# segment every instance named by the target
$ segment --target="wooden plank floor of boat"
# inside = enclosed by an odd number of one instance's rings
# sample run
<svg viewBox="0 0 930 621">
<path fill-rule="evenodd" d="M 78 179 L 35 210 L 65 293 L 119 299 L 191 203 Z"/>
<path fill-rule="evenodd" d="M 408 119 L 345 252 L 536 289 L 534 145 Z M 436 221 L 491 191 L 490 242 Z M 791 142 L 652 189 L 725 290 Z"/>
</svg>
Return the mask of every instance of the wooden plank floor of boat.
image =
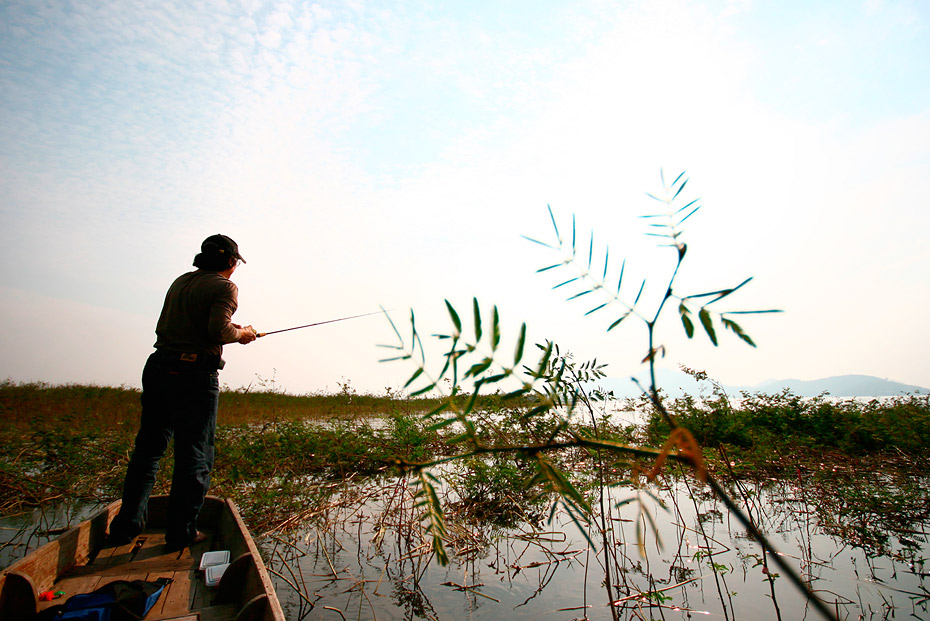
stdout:
<svg viewBox="0 0 930 621">
<path fill-rule="evenodd" d="M 234 618 L 237 612 L 234 605 L 211 606 L 213 594 L 204 582 L 203 574 L 198 569 L 202 554 L 210 550 L 215 533 L 201 529 L 208 537 L 207 541 L 177 552 L 166 552 L 164 530 L 148 530 L 128 545 L 103 548 L 94 560 L 85 565 L 76 567 L 59 578 L 51 591 L 65 591 L 60 599 L 39 603 L 39 610 L 62 603 L 72 595 L 91 592 L 115 580 L 141 580 L 154 581 L 160 578 L 171 578 L 172 582 L 165 588 L 154 606 L 146 616 L 145 620 L 218 621 Z"/>
</svg>

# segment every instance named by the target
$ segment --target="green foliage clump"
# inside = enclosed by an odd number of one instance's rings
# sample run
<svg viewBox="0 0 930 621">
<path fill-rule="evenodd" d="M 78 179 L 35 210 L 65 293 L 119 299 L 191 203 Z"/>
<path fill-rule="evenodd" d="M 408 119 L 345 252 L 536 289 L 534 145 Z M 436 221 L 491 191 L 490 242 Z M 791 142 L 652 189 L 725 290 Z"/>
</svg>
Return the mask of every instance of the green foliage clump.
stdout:
<svg viewBox="0 0 930 621">
<path fill-rule="evenodd" d="M 791 450 L 837 450 L 853 456 L 893 450 L 910 455 L 921 455 L 930 441 L 930 395 L 909 395 L 865 402 L 853 399 L 833 400 L 824 395 L 811 398 L 801 397 L 788 390 L 773 394 L 743 392 L 735 403 L 717 387 L 712 397 L 702 400 L 689 395 L 665 403 L 680 425 L 689 429 L 699 443 L 708 448 L 726 446 L 775 452 Z M 658 443 L 671 432 L 667 421 L 659 414 L 651 412 L 645 426 L 649 442 Z"/>
<path fill-rule="evenodd" d="M 526 483 L 532 475 L 534 468 L 532 462 L 524 459 L 513 460 L 500 455 L 488 455 L 484 456 L 472 456 L 463 460 L 461 466 L 450 473 L 446 478 L 460 500 L 454 506 L 471 519 L 488 522 L 501 526 L 512 526 L 522 520 L 526 520 L 529 508 L 543 500 L 526 488 Z"/>
</svg>

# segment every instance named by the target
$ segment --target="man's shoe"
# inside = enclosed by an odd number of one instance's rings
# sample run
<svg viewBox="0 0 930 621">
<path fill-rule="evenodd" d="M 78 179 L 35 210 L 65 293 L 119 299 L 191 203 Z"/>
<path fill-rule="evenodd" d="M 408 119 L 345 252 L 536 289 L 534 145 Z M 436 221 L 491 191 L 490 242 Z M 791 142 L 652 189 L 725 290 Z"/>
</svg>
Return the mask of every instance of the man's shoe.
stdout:
<svg viewBox="0 0 930 621">
<path fill-rule="evenodd" d="M 104 547 L 117 547 L 129 544 L 136 538 L 134 537 L 129 537 L 129 536 L 110 533 L 105 540 Z"/>
</svg>

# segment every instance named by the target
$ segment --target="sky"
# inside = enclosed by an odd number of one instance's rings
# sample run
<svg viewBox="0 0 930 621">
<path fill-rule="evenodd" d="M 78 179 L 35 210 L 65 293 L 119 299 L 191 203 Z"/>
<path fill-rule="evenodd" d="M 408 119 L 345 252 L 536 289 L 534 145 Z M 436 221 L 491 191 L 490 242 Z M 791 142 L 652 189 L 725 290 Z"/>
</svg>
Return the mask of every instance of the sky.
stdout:
<svg viewBox="0 0 930 621">
<path fill-rule="evenodd" d="M 409 345 L 411 313 L 426 343 L 427 368 L 438 372 L 442 349 L 429 335 L 450 331 L 447 299 L 470 326 L 472 299 L 477 299 L 486 323 L 494 305 L 499 309 L 505 363 L 524 321 L 529 344 L 553 340 L 580 362 L 596 358 L 613 378 L 639 375 L 647 348 L 645 322 L 634 318 L 607 332 L 624 308 L 616 302 L 588 316 L 600 291 L 570 300 L 581 288 L 552 288 L 587 267 L 588 246 L 593 247 L 593 277 L 614 292 L 623 266 L 620 300 L 629 304 L 645 281 L 637 310 L 652 318 L 674 268 L 676 252 L 649 235 L 645 214 L 664 213 L 663 186 L 684 170 L 688 183 L 680 198 L 702 206 L 680 229 L 688 250 L 673 292 L 686 296 L 752 282 L 709 308 L 724 311 L 779 309 L 783 313 L 735 316 L 757 348 L 720 329 L 717 348 L 702 333 L 686 338 L 675 305 L 665 307 L 656 326 L 656 344 L 665 345 L 661 366 L 696 368 L 729 385 L 863 373 L 930 388 L 930 267 L 930 3 L 914 1 L 617 0 L 375 1 L 306 2 L 250 0 L 0 0 L 0 380 L 138 386 L 165 292 L 174 278 L 189 270 L 203 238 L 218 232 L 235 238 L 246 261 L 231 277 L 240 289 L 236 321 L 266 331 L 388 309 L 390 318 L 374 315 L 226 346 L 220 384 L 233 388 L 285 390 L 295 394 L 349 390 L 377 394 L 400 389 L 416 367 L 410 362 L 380 362 L 398 342 L 391 321 Z M 556 240 L 548 208 L 568 245 L 574 220 L 580 260 L 543 273 L 567 254 L 532 242 Z"/>
</svg>

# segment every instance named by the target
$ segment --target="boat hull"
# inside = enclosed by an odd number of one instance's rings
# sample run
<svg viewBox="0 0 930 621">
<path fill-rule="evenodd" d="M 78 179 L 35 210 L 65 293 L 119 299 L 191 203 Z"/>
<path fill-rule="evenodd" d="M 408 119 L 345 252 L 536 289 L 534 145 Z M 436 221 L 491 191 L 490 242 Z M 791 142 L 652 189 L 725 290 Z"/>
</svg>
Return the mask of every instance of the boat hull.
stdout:
<svg viewBox="0 0 930 621">
<path fill-rule="evenodd" d="M 145 619 L 205 619 L 247 621 L 284 621 L 284 616 L 267 571 L 233 501 L 207 496 L 197 526 L 208 540 L 182 550 L 169 552 L 164 544 L 164 528 L 167 516 L 167 496 L 153 496 L 149 503 L 149 517 L 145 532 L 126 545 L 107 547 L 106 542 L 107 527 L 120 508 L 120 502 L 111 504 L 77 526 L 0 572 L 0 619 L 27 619 L 50 606 L 59 604 L 72 595 L 90 592 L 115 580 L 155 580 L 166 577 L 171 581 Z M 231 562 L 217 587 L 208 587 L 199 568 L 202 554 L 211 550 L 229 550 Z M 39 601 L 39 594 L 46 591 L 65 591 L 62 599 L 49 602 Z"/>
</svg>

